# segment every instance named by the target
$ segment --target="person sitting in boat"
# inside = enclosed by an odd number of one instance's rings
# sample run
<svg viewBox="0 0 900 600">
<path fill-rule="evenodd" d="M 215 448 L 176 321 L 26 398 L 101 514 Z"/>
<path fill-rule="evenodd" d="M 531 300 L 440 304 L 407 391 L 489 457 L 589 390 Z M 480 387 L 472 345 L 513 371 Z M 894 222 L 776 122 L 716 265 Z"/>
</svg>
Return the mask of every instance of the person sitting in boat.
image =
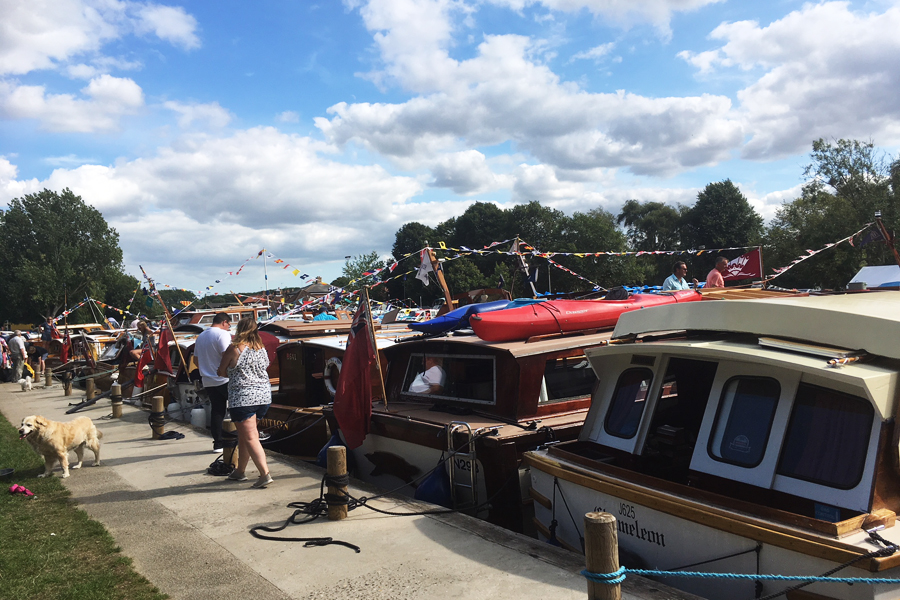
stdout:
<svg viewBox="0 0 900 600">
<path fill-rule="evenodd" d="M 139 361 L 143 348 L 149 347 L 152 351 L 156 344 L 155 337 L 149 325 L 144 321 L 140 321 L 137 325 L 137 334 L 133 340 L 133 348 L 130 352 L 130 356 L 133 361 Z"/>
<path fill-rule="evenodd" d="M 687 264 L 683 261 L 677 261 L 673 267 L 673 274 L 666 279 L 662 287 L 662 291 L 690 290 L 691 286 L 685 278 L 687 271 Z M 692 281 L 694 287 L 698 286 L 698 281 L 695 277 Z"/>
<path fill-rule="evenodd" d="M 443 368 L 443 359 L 440 357 L 430 356 L 426 356 L 424 360 L 425 364 L 425 370 L 417 375 L 409 387 L 409 392 L 420 394 L 439 394 L 443 389 L 446 378 L 446 374 Z"/>
<path fill-rule="evenodd" d="M 716 260 L 715 266 L 709 273 L 707 277 L 704 289 L 723 288 L 725 287 L 724 278 L 724 274 L 727 270 L 728 263 L 728 259 L 720 255 Z"/>
<path fill-rule="evenodd" d="M 335 316 L 329 314 L 327 306 L 323 305 L 319 308 L 318 314 L 312 320 L 315 321 L 338 320 Z"/>
</svg>

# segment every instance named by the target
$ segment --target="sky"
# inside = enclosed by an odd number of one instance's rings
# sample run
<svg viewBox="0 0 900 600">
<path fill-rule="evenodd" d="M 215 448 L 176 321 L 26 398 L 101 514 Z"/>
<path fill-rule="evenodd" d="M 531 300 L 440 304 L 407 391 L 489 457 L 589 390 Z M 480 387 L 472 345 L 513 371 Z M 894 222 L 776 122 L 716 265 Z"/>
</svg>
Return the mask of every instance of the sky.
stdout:
<svg viewBox="0 0 900 600">
<path fill-rule="evenodd" d="M 115 0 L 0 0 L 0 208 L 26 194 L 68 188 L 99 210 L 119 234 L 126 272 L 140 278 L 140 266 L 161 285 L 214 293 L 302 285 L 301 275 L 339 277 L 346 258 L 376 251 L 387 258 L 399 227 L 414 220 L 431 226 L 463 213 L 473 202 L 491 202 L 503 209 L 534 200 L 569 214 L 601 208 L 616 215 L 627 199 L 691 205 L 707 183 L 731 179 L 768 222 L 781 204 L 798 196 L 813 139 L 867 140 L 894 156 L 900 137 L 900 2 L 803 2 L 787 0 L 397 0 L 131 2 Z M 260 257 L 251 259 L 239 275 L 228 275 L 266 248 L 268 283 Z"/>
</svg>

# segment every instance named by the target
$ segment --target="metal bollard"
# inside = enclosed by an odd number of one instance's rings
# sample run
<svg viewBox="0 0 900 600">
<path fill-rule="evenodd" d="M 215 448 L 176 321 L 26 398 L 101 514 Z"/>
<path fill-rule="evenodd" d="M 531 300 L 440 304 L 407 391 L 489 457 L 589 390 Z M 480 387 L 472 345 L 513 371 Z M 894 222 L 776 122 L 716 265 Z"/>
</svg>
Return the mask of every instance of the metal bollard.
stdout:
<svg viewBox="0 0 900 600">
<path fill-rule="evenodd" d="M 112 417 L 115 418 L 122 418 L 123 412 L 123 402 L 121 390 L 121 385 L 117 383 L 113 383 L 111 387 L 111 395 Z"/>
<path fill-rule="evenodd" d="M 616 572 L 619 568 L 616 518 L 611 514 L 603 512 L 591 512 L 586 514 L 584 518 L 585 534 L 585 549 L 586 571 L 593 573 L 604 574 Z M 588 580 L 587 585 L 589 600 L 621 600 L 621 584 L 613 584 L 599 583 Z"/>
</svg>

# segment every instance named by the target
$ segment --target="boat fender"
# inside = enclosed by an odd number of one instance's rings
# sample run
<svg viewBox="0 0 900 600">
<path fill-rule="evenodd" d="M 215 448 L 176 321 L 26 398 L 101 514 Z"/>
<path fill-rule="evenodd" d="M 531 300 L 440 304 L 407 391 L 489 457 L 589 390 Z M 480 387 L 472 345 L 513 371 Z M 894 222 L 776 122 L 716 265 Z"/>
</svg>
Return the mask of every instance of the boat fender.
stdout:
<svg viewBox="0 0 900 600">
<path fill-rule="evenodd" d="M 414 497 L 417 500 L 428 502 L 448 508 L 453 508 L 451 490 L 449 476 L 445 464 L 443 452 L 437 466 L 431 473 L 418 487 L 415 492 Z"/>
<path fill-rule="evenodd" d="M 345 445 L 338 432 L 335 432 L 323 448 L 317 453 L 316 465 L 323 468 L 327 468 L 327 459 L 328 449 L 333 446 L 343 446 Z M 348 460 L 351 458 L 348 455 Z"/>
<path fill-rule="evenodd" d="M 333 398 L 336 393 L 336 388 L 332 379 L 332 374 L 340 375 L 342 364 L 341 359 L 337 357 L 332 357 L 326 361 L 323 373 L 323 377 L 326 389 Z"/>
</svg>

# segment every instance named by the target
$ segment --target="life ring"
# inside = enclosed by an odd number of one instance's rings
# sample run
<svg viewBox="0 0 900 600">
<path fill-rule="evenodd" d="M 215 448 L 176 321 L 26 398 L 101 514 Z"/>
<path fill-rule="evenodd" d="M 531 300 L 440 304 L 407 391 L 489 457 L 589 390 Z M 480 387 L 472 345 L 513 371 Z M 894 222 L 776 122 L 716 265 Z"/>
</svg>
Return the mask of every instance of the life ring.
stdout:
<svg viewBox="0 0 900 600">
<path fill-rule="evenodd" d="M 341 359 L 337 357 L 332 357 L 326 361 L 323 373 L 323 377 L 326 389 L 333 398 L 336 393 L 336 389 L 331 377 L 334 371 L 336 375 L 340 375 L 342 364 Z"/>
</svg>

